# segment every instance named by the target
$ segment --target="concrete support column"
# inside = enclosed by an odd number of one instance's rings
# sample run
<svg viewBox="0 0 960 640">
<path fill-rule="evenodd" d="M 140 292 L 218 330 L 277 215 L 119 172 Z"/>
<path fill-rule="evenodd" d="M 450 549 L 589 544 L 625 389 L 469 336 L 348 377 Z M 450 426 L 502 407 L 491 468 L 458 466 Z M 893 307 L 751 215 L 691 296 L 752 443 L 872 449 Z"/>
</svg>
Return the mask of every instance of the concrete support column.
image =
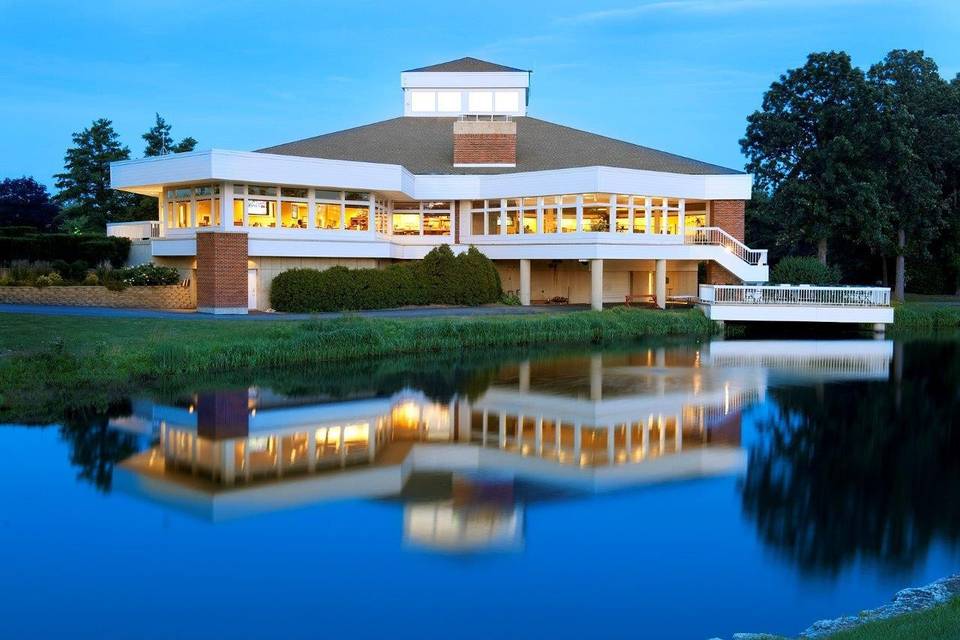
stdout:
<svg viewBox="0 0 960 640">
<path fill-rule="evenodd" d="M 529 359 L 519 363 L 518 368 L 518 391 L 521 393 L 525 393 L 529 392 L 531 367 Z"/>
<path fill-rule="evenodd" d="M 603 290 L 603 259 L 595 259 L 590 261 L 591 279 L 591 308 L 594 310 L 602 310 Z"/>
<path fill-rule="evenodd" d="M 520 259 L 520 288 L 519 297 L 522 306 L 529 306 L 531 303 L 531 261 L 528 259 Z"/>
<path fill-rule="evenodd" d="M 659 309 L 666 309 L 666 259 L 656 259 L 655 278 L 656 304 Z"/>
<path fill-rule="evenodd" d="M 602 356 L 598 352 L 590 355 L 589 373 L 590 401 L 598 401 L 602 400 Z"/>
</svg>

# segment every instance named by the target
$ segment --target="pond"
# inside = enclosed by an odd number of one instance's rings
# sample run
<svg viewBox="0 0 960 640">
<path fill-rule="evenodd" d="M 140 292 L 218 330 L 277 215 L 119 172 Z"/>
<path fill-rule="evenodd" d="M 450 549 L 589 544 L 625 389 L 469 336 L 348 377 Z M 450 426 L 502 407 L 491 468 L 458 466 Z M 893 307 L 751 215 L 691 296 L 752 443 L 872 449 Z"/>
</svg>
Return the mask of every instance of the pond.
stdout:
<svg viewBox="0 0 960 640">
<path fill-rule="evenodd" d="M 737 340 L 646 344 L 620 349 L 434 356 L 303 370 L 171 381 L 102 408 L 71 408 L 60 425 L 0 425 L 0 567 L 0 637 L 142 638 L 498 637 L 703 639 L 747 630 L 796 634 L 813 621 L 881 605 L 903 586 L 929 583 L 960 568 L 960 339 Z"/>
</svg>

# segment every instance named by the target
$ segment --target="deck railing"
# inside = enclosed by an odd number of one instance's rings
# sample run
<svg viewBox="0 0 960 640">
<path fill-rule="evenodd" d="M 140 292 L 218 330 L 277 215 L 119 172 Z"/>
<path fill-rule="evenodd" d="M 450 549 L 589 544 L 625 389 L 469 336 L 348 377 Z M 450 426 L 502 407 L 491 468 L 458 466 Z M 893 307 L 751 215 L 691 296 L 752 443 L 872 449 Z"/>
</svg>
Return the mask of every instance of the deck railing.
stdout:
<svg viewBox="0 0 960 640">
<path fill-rule="evenodd" d="M 684 240 L 685 244 L 710 245 L 717 245 L 723 247 L 747 263 L 753 265 L 767 265 L 767 250 L 755 250 L 748 247 L 724 230 L 718 227 L 698 227 L 686 230 Z"/>
<path fill-rule="evenodd" d="M 882 287 L 787 285 L 700 285 L 699 298 L 704 303 L 720 305 L 794 305 L 856 307 L 890 307 L 890 289 Z"/>
<path fill-rule="evenodd" d="M 122 237 L 132 240 L 143 240 L 155 238 L 159 238 L 161 233 L 160 221 L 133 221 L 129 222 L 107 223 L 107 236 Z"/>
</svg>

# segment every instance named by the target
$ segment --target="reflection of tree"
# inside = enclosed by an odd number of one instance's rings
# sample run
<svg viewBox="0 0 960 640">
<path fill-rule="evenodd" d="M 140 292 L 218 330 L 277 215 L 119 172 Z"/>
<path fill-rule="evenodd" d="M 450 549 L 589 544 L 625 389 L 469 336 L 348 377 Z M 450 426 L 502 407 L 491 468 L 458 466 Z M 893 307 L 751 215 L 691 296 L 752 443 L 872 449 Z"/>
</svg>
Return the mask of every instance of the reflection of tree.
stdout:
<svg viewBox="0 0 960 640">
<path fill-rule="evenodd" d="M 111 485 L 113 468 L 116 463 L 130 456 L 138 450 L 136 436 L 110 429 L 108 425 L 110 418 L 130 415 L 131 409 L 129 402 L 124 401 L 109 405 L 105 411 L 82 409 L 68 411 L 62 423 L 60 430 L 61 437 L 71 445 L 70 462 L 79 467 L 78 478 L 91 482 L 101 491 L 109 492 Z"/>
<path fill-rule="evenodd" d="M 763 539 L 792 558 L 805 570 L 835 572 L 859 557 L 875 560 L 892 569 L 908 568 L 922 559 L 935 536 L 956 543 L 960 537 L 960 478 L 960 422 L 955 418 L 960 412 L 960 343 L 912 343 L 904 350 L 897 349 L 896 358 L 907 357 L 893 364 L 894 374 L 889 382 L 831 384 L 819 387 L 794 387 L 771 390 L 770 395 L 780 410 L 762 425 L 760 444 L 752 448 L 742 498 L 745 512 L 754 520 Z"/>
</svg>

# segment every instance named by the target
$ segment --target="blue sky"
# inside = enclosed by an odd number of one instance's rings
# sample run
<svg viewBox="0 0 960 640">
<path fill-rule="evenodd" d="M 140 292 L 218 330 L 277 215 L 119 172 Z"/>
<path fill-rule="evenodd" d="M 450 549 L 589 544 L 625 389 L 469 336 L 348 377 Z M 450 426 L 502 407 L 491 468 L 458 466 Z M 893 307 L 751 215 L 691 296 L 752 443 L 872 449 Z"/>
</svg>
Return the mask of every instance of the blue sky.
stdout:
<svg viewBox="0 0 960 640">
<path fill-rule="evenodd" d="M 945 78 L 960 73 L 960 3 L 953 1 L 690 0 L 575 2 L 393 2 L 199 1 L 62 2 L 0 0 L 0 178 L 31 174 L 51 186 L 72 134 L 99 117 L 110 117 L 135 158 L 143 154 L 141 137 L 158 110 L 174 127 L 174 136 L 194 135 L 201 148 L 252 149 L 401 115 L 400 70 L 469 55 L 533 70 L 530 115 L 733 167 L 744 165 L 738 144 L 748 114 L 759 106 L 763 92 L 782 71 L 802 64 L 809 51 L 846 49 L 857 64 L 867 67 L 893 48 L 921 48 L 937 61 Z"/>
</svg>

